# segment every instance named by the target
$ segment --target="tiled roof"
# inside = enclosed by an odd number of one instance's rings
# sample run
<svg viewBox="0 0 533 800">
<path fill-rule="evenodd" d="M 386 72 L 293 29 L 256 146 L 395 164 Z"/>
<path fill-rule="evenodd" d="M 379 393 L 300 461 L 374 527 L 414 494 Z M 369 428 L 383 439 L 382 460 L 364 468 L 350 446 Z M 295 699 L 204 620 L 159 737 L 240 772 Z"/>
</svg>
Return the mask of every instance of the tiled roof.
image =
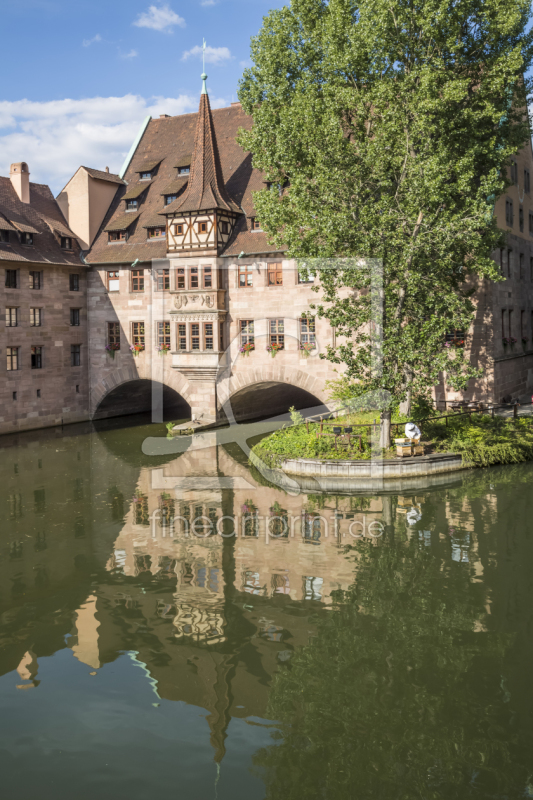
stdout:
<svg viewBox="0 0 533 800">
<path fill-rule="evenodd" d="M 177 212 L 183 212 L 217 209 L 223 209 L 241 214 L 241 210 L 226 188 L 223 180 L 216 135 L 215 135 L 208 94 L 201 94 L 190 174 L 186 190 L 175 202 Z"/>
<path fill-rule="evenodd" d="M 188 181 L 188 177 L 183 176 L 175 179 L 168 184 L 164 188 L 161 192 L 161 195 L 165 195 L 178 194 L 186 186 Z"/>
<path fill-rule="evenodd" d="M 85 167 L 81 167 L 92 177 L 96 179 L 100 179 L 105 180 L 111 182 L 122 184 L 124 183 L 123 179 L 118 175 L 104 171 L 98 170 L 91 168 Z"/>
<path fill-rule="evenodd" d="M 0 216 L 0 230 L 9 231 L 16 231 L 16 229 L 12 224 L 1 215 Z"/>
<path fill-rule="evenodd" d="M 192 153 L 189 153 L 179 158 L 174 165 L 174 167 L 179 168 L 181 168 L 186 167 L 191 165 L 192 157 Z"/>
<path fill-rule="evenodd" d="M 147 160 L 143 162 L 138 162 L 135 171 L 136 173 L 149 172 L 153 171 L 160 164 L 162 159 L 155 160 Z"/>
<path fill-rule="evenodd" d="M 165 227 L 165 220 L 160 215 L 156 214 L 152 216 L 143 217 L 142 227 L 144 228 L 161 227 Z"/>
<path fill-rule="evenodd" d="M 143 181 L 136 184 L 129 186 L 126 192 L 122 197 L 122 200 L 135 199 L 144 193 L 151 183 L 151 181 Z"/>
<path fill-rule="evenodd" d="M 104 229 L 106 232 L 127 230 L 139 216 L 139 212 L 129 212 L 116 218 L 109 223 Z"/>
<path fill-rule="evenodd" d="M 5 218 L 11 225 L 9 243 L 3 243 L 0 247 L 0 259 L 44 264 L 72 265 L 81 266 L 79 245 L 74 233 L 69 229 L 60 209 L 48 186 L 30 182 L 30 203 L 23 203 L 19 198 L 9 178 L 0 176 L 0 219 Z M 18 234 L 14 230 L 34 233 L 33 246 L 22 245 Z M 60 247 L 60 235 L 70 236 L 73 240 L 73 249 L 67 251 Z M 7 229 L 0 224 L 1 229 Z"/>
<path fill-rule="evenodd" d="M 145 220 L 172 209 L 173 205 L 163 208 L 161 194 L 172 193 L 176 182 L 190 180 L 191 176 L 177 177 L 175 164 L 186 166 L 193 150 L 198 113 L 150 120 L 132 161 L 124 177 L 130 185 L 138 182 L 137 171 L 144 161 L 159 159 L 160 165 L 140 203 L 140 218 L 125 244 L 109 245 L 106 231 L 110 222 L 124 215 L 122 200 L 127 188 L 119 187 L 100 230 L 86 258 L 89 263 L 131 263 L 137 258 L 141 261 L 167 257 L 167 240 L 146 242 Z M 238 145 L 236 137 L 240 128 L 249 129 L 252 125 L 252 119 L 244 113 L 240 104 L 210 111 L 220 159 L 221 179 L 229 195 L 248 217 L 255 215 L 251 193 L 265 188 L 263 173 L 252 167 L 252 156 Z M 250 223 L 242 216 L 238 223 L 224 254 L 280 252 L 267 243 L 265 233 L 251 232 Z"/>
</svg>

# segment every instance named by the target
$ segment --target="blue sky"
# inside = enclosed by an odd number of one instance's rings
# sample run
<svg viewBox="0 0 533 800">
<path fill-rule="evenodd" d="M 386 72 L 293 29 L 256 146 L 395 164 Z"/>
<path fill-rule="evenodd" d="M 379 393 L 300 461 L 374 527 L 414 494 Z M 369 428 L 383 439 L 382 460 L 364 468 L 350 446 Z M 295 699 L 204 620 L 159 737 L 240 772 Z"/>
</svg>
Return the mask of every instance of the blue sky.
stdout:
<svg viewBox="0 0 533 800">
<path fill-rule="evenodd" d="M 250 38 L 260 30 L 263 16 L 272 8 L 285 4 L 280 0 L 173 0 L 167 2 L 131 0 L 2 0 L 3 37 L 1 62 L 6 66 L 0 99 L 0 175 L 8 175 L 10 162 L 24 160 L 29 164 L 32 181 L 49 184 L 56 194 L 79 165 L 118 170 L 145 115 L 186 113 L 197 109 L 201 82 L 201 45 L 204 37 L 208 45 L 206 70 L 212 106 L 221 107 L 237 99 L 238 82 L 244 66 L 249 63 Z"/>
</svg>

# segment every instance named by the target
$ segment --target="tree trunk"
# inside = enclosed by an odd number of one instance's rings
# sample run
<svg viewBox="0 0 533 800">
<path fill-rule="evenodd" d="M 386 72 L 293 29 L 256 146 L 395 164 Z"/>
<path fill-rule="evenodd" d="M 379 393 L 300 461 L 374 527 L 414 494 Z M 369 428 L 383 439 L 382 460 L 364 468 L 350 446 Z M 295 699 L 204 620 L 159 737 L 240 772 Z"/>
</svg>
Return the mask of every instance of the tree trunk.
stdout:
<svg viewBox="0 0 533 800">
<path fill-rule="evenodd" d="M 409 417 L 411 416 L 411 391 L 412 390 L 408 389 L 406 399 L 400 403 L 399 410 L 399 414 Z"/>
<path fill-rule="evenodd" d="M 380 449 L 387 449 L 390 447 L 391 435 L 391 413 L 390 409 L 388 410 L 383 410 L 381 413 L 380 423 L 381 421 L 380 430 Z"/>
</svg>

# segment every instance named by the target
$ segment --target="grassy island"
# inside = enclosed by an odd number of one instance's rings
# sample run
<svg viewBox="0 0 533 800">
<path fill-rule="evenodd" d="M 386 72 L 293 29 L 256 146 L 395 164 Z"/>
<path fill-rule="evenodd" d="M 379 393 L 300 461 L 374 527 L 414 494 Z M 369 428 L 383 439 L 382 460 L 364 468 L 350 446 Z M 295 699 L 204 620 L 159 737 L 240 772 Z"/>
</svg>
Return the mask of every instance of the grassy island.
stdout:
<svg viewBox="0 0 533 800">
<path fill-rule="evenodd" d="M 465 463 L 477 467 L 524 462 L 533 459 L 533 417 L 506 418 L 477 413 L 468 416 L 449 413 L 438 418 L 417 422 L 421 430 L 426 453 L 460 453 Z M 283 428 L 264 438 L 253 447 L 253 451 L 269 467 L 280 466 L 286 458 L 309 458 L 327 460 L 370 459 L 372 455 L 372 424 L 374 415 L 370 413 L 348 415 L 323 425 L 321 430 L 320 423 L 304 423 L 293 413 L 293 424 Z M 333 425 L 342 427 L 353 426 L 349 445 L 345 436 L 343 442 L 332 434 Z M 396 458 L 396 449 L 392 447 L 379 453 L 384 458 Z M 395 417 L 392 423 L 401 425 L 399 436 L 403 435 L 403 426 L 407 420 Z"/>
</svg>

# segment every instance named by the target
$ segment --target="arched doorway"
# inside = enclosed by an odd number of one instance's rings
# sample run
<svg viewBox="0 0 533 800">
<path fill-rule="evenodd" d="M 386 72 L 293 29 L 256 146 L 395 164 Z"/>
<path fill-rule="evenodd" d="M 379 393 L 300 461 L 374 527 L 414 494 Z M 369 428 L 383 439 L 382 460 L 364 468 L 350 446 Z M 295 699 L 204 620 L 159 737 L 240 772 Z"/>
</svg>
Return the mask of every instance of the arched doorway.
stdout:
<svg viewBox="0 0 533 800">
<path fill-rule="evenodd" d="M 177 391 L 164 384 L 146 379 L 137 379 L 120 384 L 107 393 L 100 401 L 93 416 L 94 420 L 156 411 L 158 417 L 162 415 L 163 421 L 170 419 L 189 419 L 191 411 L 189 404 Z"/>
</svg>

